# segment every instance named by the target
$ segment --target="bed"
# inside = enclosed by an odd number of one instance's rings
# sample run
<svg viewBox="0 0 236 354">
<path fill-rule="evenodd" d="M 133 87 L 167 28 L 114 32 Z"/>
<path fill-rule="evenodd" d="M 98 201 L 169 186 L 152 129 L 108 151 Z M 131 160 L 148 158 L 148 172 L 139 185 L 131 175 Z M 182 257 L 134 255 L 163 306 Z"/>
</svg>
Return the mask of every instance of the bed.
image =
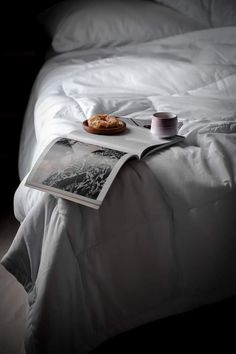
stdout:
<svg viewBox="0 0 236 354">
<path fill-rule="evenodd" d="M 233 1 L 164 1 L 121 0 L 117 1 L 75 1 L 56 4 L 41 15 L 40 19 L 52 39 L 52 49 L 34 83 L 25 115 L 19 151 L 19 173 L 21 182 L 14 195 L 14 211 L 20 227 L 10 248 L 1 261 L 4 267 L 16 277 L 28 293 L 29 309 L 25 340 L 26 353 L 88 353 L 111 337 L 146 323 L 226 299 L 236 294 L 236 225 L 235 216 L 236 194 L 236 10 Z M 133 160 L 125 164 L 112 185 L 101 208 L 96 210 L 26 187 L 25 181 L 36 160 L 48 143 L 56 137 L 75 131 L 84 119 L 96 113 L 111 113 L 122 117 L 148 119 L 157 111 L 170 111 L 176 113 L 183 124 L 178 133 L 186 138 L 183 142 L 137 162 Z"/>
</svg>

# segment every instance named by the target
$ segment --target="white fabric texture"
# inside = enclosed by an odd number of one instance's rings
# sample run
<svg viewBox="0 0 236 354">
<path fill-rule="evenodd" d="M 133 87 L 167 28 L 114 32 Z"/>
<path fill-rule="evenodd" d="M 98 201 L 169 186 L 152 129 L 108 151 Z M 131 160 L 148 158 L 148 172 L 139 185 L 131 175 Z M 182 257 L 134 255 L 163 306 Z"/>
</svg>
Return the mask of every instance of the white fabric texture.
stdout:
<svg viewBox="0 0 236 354">
<path fill-rule="evenodd" d="M 15 215 L 22 223 L 10 249 L 1 263 L 17 277 L 29 293 L 30 309 L 26 339 L 27 353 L 86 353 L 109 337 L 147 322 L 184 311 L 231 296 L 236 294 L 236 266 L 235 262 L 236 246 L 235 232 L 236 178 L 236 27 L 226 27 L 193 32 L 137 45 L 129 45 L 118 48 L 61 54 L 49 60 L 42 69 L 34 86 L 25 119 L 20 145 L 20 172 L 22 181 L 15 195 Z M 33 164 L 46 145 L 57 136 L 76 130 L 77 125 L 91 114 L 103 112 L 129 117 L 149 118 L 157 110 L 175 111 L 183 125 L 179 133 L 185 136 L 185 142 L 140 161 L 130 161 L 121 169 L 100 210 L 96 211 L 43 193 L 24 186 L 24 181 Z"/>
<path fill-rule="evenodd" d="M 234 26 L 236 25 L 236 4 L 235 0 L 174 0 L 153 0 L 157 3 L 169 7 L 177 11 L 182 14 L 187 16 L 199 22 L 208 27 Z"/>
<path fill-rule="evenodd" d="M 113 47 L 131 43 L 140 43 L 146 41 L 183 33 L 204 28 L 202 24 L 179 13 L 169 8 L 156 4 L 153 2 L 141 0 L 107 0 L 103 1 L 89 0 L 84 1 L 69 1 L 60 3 L 48 10 L 41 16 L 41 20 L 52 39 L 52 47 L 57 53 L 78 49 Z"/>
<path fill-rule="evenodd" d="M 185 15 L 193 19 L 197 19 L 198 21 L 206 26 L 210 26 L 209 16 L 210 2 L 212 0 L 174 0 L 176 1 L 170 0 L 154 0 L 156 3 L 161 4 L 168 7 L 173 9 L 180 13 Z"/>
</svg>

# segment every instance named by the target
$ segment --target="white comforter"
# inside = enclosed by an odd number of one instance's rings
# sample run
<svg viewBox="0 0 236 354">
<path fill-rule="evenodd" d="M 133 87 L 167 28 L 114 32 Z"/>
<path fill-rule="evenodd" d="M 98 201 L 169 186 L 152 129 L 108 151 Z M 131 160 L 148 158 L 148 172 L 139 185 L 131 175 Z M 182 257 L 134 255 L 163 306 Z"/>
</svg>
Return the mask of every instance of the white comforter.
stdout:
<svg viewBox="0 0 236 354">
<path fill-rule="evenodd" d="M 74 52 L 54 57 L 45 64 L 34 86 L 23 129 L 20 151 L 20 174 L 22 181 L 15 195 L 15 215 L 22 223 L 13 243 L 2 262 L 24 285 L 29 293 L 30 309 L 26 339 L 28 353 L 81 353 L 86 352 L 111 336 L 149 321 L 180 312 L 236 294 L 236 223 L 235 219 L 236 189 L 236 27 L 230 27 L 195 32 L 135 46 L 129 46 L 110 51 L 78 53 Z M 186 137 L 184 144 L 172 147 L 138 162 L 134 161 L 127 163 L 117 177 L 100 210 L 96 211 L 64 200 L 55 198 L 24 186 L 25 177 L 46 144 L 56 136 L 74 131 L 84 118 L 98 112 L 114 113 L 120 116 L 148 118 L 157 110 L 169 110 L 175 112 L 183 123 L 180 133 Z"/>
</svg>

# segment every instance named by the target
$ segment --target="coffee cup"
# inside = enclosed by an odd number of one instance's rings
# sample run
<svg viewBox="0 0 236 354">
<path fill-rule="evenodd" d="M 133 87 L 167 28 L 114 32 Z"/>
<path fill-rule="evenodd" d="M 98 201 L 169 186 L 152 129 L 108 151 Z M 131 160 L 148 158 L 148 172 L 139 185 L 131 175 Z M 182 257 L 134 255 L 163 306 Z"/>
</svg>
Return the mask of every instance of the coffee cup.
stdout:
<svg viewBox="0 0 236 354">
<path fill-rule="evenodd" d="M 177 133 L 177 125 L 178 123 L 176 114 L 171 112 L 157 112 L 153 114 L 153 115 L 151 123 L 151 133 L 161 138 L 166 138 L 175 136 Z"/>
</svg>

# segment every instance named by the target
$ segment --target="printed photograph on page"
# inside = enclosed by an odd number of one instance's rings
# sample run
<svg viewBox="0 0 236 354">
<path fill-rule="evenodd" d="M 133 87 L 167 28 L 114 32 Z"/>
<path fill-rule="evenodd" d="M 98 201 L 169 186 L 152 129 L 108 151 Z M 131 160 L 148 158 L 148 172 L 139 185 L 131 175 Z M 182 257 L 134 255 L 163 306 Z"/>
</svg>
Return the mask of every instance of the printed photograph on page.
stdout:
<svg viewBox="0 0 236 354">
<path fill-rule="evenodd" d="M 31 183 L 36 185 L 40 184 L 45 186 L 50 187 L 92 199 L 97 199 L 105 183 L 116 165 L 125 153 L 119 151 L 77 141 L 72 139 L 62 138 L 53 145 L 46 154 L 38 166 L 33 177 L 32 178 Z"/>
</svg>

